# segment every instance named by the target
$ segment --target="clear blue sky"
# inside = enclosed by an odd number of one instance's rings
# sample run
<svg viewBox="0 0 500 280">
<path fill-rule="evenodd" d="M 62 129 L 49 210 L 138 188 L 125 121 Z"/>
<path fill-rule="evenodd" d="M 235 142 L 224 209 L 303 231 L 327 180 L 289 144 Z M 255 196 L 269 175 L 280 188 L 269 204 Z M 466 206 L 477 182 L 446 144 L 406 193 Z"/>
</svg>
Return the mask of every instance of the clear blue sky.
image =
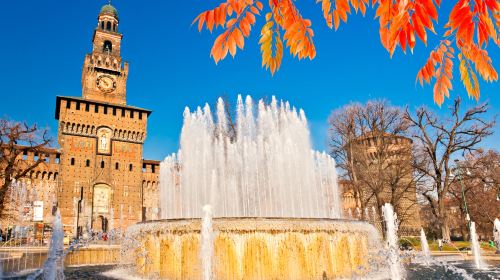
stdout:
<svg viewBox="0 0 500 280">
<path fill-rule="evenodd" d="M 258 25 L 253 29 L 251 38 L 245 41 L 245 51 L 238 51 L 235 59 L 230 57 L 216 66 L 208 54 L 216 34 L 200 33 L 190 24 L 198 13 L 217 4 L 216 0 L 146 1 L 116 0 L 112 2 L 120 14 L 120 30 L 124 35 L 122 46 L 123 57 L 131 63 L 128 84 L 128 104 L 154 110 L 149 121 L 145 158 L 160 159 L 177 149 L 183 109 L 186 105 L 194 108 L 207 102 L 213 104 L 218 96 L 225 95 L 234 101 L 237 94 L 251 94 L 255 99 L 274 95 L 304 109 L 309 120 L 315 149 L 325 149 L 327 130 L 326 120 L 331 111 L 353 101 L 363 102 L 375 98 L 386 98 L 396 105 L 413 108 L 425 104 L 442 114 L 447 112 L 432 103 L 432 86 L 422 88 L 415 84 L 415 75 L 436 43 L 436 36 L 429 34 L 429 48 L 418 42 L 413 55 L 398 51 L 391 60 L 379 42 L 378 25 L 371 8 L 366 16 L 354 15 L 335 32 L 327 28 L 322 17 L 321 8 L 314 0 L 296 2 L 304 17 L 312 19 L 318 56 L 312 61 L 298 61 L 286 54 L 280 71 L 273 77 L 261 67 L 258 39 L 263 18 L 258 18 Z M 25 0 L 21 1 L 2 1 L 0 12 L 0 30 L 2 34 L 0 80 L 1 103 L 0 116 L 50 127 L 54 136 L 57 136 L 57 124 L 54 117 L 56 95 L 81 96 L 81 72 L 84 55 L 91 50 L 91 40 L 100 7 L 108 1 L 101 0 L 44 1 Z M 500 105 L 500 83 L 489 84 L 481 83 L 481 101 L 489 100 L 492 106 L 491 115 L 498 114 Z M 455 71 L 453 95 L 461 94 L 469 107 L 476 102 L 468 99 L 459 78 L 459 72 Z M 500 50 L 492 44 L 490 53 L 496 68 L 500 71 Z M 445 24 L 451 1 L 442 1 L 440 25 Z M 500 135 L 497 133 L 484 144 L 499 149 Z M 450 104 L 449 98 L 443 106 Z"/>
</svg>

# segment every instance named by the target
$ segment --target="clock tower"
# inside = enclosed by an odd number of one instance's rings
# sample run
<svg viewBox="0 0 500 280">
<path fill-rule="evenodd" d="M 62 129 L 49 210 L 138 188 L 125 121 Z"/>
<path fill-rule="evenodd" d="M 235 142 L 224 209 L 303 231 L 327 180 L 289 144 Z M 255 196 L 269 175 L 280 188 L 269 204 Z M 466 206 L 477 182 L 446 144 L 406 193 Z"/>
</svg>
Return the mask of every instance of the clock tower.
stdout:
<svg viewBox="0 0 500 280">
<path fill-rule="evenodd" d="M 128 63 L 122 61 L 120 52 L 121 46 L 122 34 L 118 32 L 119 19 L 117 10 L 109 4 L 102 7 L 98 17 L 98 25 L 94 31 L 93 40 L 93 48 L 92 53 L 86 55 L 82 73 L 82 94 L 84 99 L 92 100 L 125 105 L 126 103 L 126 85 L 128 73 Z"/>
<path fill-rule="evenodd" d="M 82 97 L 64 96 L 57 96 L 55 117 L 59 121 L 58 140 L 61 152 L 59 170 L 57 207 L 61 210 L 62 221 L 66 231 L 78 236 L 90 230 L 106 232 L 110 230 L 123 230 L 129 225 L 158 216 L 157 197 L 157 179 L 160 162 L 143 159 L 143 145 L 147 135 L 147 123 L 151 111 L 147 109 L 126 105 L 126 83 L 128 75 L 128 64 L 121 59 L 121 46 L 122 34 L 118 32 L 119 17 L 117 11 L 110 3 L 103 6 L 98 15 L 98 24 L 94 31 L 92 52 L 86 55 L 82 75 Z"/>
</svg>

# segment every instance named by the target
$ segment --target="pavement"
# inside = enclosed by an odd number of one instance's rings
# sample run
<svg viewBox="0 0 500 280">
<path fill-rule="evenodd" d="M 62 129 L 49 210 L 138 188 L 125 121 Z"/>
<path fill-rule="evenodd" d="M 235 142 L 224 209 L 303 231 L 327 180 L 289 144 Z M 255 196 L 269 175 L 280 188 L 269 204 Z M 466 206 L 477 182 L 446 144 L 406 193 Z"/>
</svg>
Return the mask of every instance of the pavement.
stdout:
<svg viewBox="0 0 500 280">
<path fill-rule="evenodd" d="M 101 266 L 89 266 L 69 267 L 65 267 L 64 272 L 66 280 L 88 279 L 95 280 L 117 280 L 114 278 L 107 277 L 102 275 L 102 273 L 110 270 L 114 268 L 114 265 L 105 265 Z M 0 277 L 1 279 L 18 280 L 24 280 L 28 277 L 24 276 L 22 277 Z M 42 280 L 44 277 L 38 277 L 37 280 Z"/>
<path fill-rule="evenodd" d="M 107 277 L 102 275 L 103 272 L 110 270 L 115 267 L 111 265 L 106 266 L 102 266 L 72 267 L 65 268 L 64 274 L 66 280 L 88 279 L 103 280 L 114 280 L 114 278 Z"/>
</svg>

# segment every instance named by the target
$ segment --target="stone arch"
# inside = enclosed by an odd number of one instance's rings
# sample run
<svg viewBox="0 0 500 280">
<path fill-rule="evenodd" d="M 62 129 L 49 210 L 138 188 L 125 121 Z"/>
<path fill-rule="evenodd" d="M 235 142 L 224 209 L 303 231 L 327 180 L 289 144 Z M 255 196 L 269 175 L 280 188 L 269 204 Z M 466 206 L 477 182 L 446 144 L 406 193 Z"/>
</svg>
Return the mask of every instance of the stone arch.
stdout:
<svg viewBox="0 0 500 280">
<path fill-rule="evenodd" d="M 51 172 L 49 172 L 47 178 L 49 181 L 52 177 L 53 173 Z"/>
<path fill-rule="evenodd" d="M 53 178 L 55 180 L 57 180 L 58 174 L 59 176 L 58 172 L 55 172 Z"/>
<path fill-rule="evenodd" d="M 91 134 L 94 134 L 95 132 L 95 126 L 92 126 L 91 129 Z"/>
</svg>

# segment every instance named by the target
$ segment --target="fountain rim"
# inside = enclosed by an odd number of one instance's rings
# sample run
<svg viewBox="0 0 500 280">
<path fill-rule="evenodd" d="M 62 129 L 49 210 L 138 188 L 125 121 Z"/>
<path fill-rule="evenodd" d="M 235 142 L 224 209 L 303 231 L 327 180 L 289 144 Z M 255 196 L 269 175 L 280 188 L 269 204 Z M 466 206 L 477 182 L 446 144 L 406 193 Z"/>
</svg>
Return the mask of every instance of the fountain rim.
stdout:
<svg viewBox="0 0 500 280">
<path fill-rule="evenodd" d="M 265 217 L 251 216 L 245 217 L 212 217 L 213 222 L 222 221 L 240 221 L 244 220 L 251 221 L 260 221 L 258 220 L 267 221 L 299 221 L 322 222 L 338 222 L 358 224 L 371 224 L 367 221 L 346 219 L 340 218 L 326 218 L 304 217 L 271 217 L 269 216 Z M 200 217 L 201 218 L 173 218 L 144 221 L 137 223 L 137 225 L 145 224 L 149 224 L 161 222 L 181 222 L 196 221 L 200 221 L 204 218 Z"/>
</svg>

